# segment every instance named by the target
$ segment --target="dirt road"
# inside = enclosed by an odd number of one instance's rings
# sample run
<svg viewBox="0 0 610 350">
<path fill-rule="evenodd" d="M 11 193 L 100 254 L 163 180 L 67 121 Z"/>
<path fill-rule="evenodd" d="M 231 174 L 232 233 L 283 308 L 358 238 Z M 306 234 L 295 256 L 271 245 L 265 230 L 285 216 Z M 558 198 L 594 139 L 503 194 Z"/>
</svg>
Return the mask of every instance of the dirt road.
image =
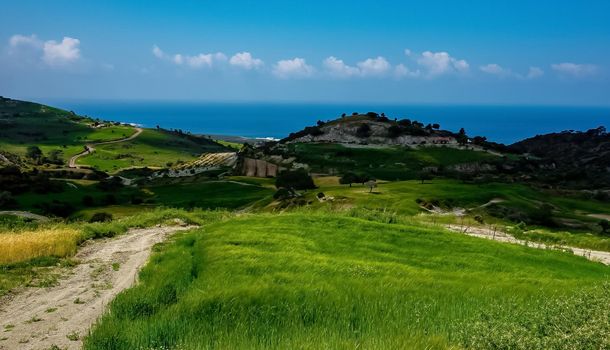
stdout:
<svg viewBox="0 0 610 350">
<path fill-rule="evenodd" d="M 78 159 L 83 156 L 94 152 L 95 150 L 94 145 L 100 145 L 111 144 L 124 142 L 132 140 L 136 138 L 143 132 L 143 128 L 135 127 L 136 132 L 134 134 L 126 138 L 108 141 L 87 144 L 84 146 L 85 148 L 81 153 L 77 154 L 70 158 L 68 166 L 71 168 L 80 168 L 76 163 Z"/>
<path fill-rule="evenodd" d="M 0 301 L 0 349 L 48 349 L 55 345 L 62 349 L 80 349 L 82 345 L 82 337 L 87 334 L 89 328 L 102 314 L 106 305 L 121 291 L 133 285 L 136 280 L 139 269 L 146 263 L 153 245 L 162 241 L 171 233 L 191 227 L 156 227 L 154 228 L 132 230 L 127 234 L 111 239 L 94 241 L 83 247 L 74 258 L 80 263 L 67 271 L 56 286 L 47 288 L 29 288 L 11 298 Z"/>
<path fill-rule="evenodd" d="M 446 228 L 452 231 L 461 233 L 476 237 L 496 240 L 497 241 L 525 245 L 535 248 L 542 249 L 558 249 L 572 251 L 573 254 L 585 257 L 590 260 L 600 262 L 606 265 L 610 265 L 610 252 L 592 250 L 568 246 L 550 246 L 540 243 L 531 242 L 518 239 L 504 232 L 480 227 L 466 227 L 458 225 L 446 225 Z"/>
</svg>

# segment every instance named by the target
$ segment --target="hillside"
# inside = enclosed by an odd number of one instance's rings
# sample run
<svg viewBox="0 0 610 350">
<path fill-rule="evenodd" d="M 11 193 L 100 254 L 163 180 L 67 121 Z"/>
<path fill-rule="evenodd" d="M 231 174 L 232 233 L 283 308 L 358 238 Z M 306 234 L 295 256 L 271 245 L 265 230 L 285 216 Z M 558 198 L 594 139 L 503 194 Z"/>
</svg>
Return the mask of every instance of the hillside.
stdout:
<svg viewBox="0 0 610 350">
<path fill-rule="evenodd" d="M 438 349 L 465 347 L 478 349 L 552 347 L 587 340 L 596 347 L 606 345 L 601 320 L 609 314 L 597 291 L 577 297 L 580 303 L 591 302 L 586 309 L 564 309 L 561 301 L 590 289 L 584 286 L 601 284 L 608 278 L 609 268 L 558 251 L 538 251 L 525 247 L 486 241 L 415 224 L 389 224 L 333 213 L 299 212 L 281 215 L 244 215 L 207 225 L 202 229 L 181 235 L 158 251 L 143 272 L 141 284 L 118 297 L 85 342 L 85 349 L 186 348 L 316 349 L 321 348 L 346 349 L 356 348 L 377 349 L 401 348 Z M 542 325 L 543 319 L 553 323 L 553 327 L 529 329 L 528 324 Z M 563 329 L 574 330 L 565 338 L 560 337 Z M 511 329 L 512 338 L 503 336 L 504 329 Z"/>
<path fill-rule="evenodd" d="M 540 163 L 559 181 L 566 183 L 575 183 L 585 180 L 590 182 L 582 185 L 594 188 L 603 186 L 610 187 L 610 135 L 603 126 L 583 132 L 575 131 L 567 131 L 536 136 L 513 144 L 509 147 L 518 152 L 530 154 L 538 158 Z"/>
<path fill-rule="evenodd" d="M 28 167 L 44 165 L 55 167 L 66 167 L 70 158 L 80 153 L 89 145 L 128 138 L 136 132 L 133 126 L 111 121 L 104 121 L 43 105 L 30 102 L 0 98 L 0 163 L 7 165 L 14 164 Z M 193 136 L 177 131 L 158 129 L 146 129 L 141 135 L 127 142 L 95 146 L 96 152 L 79 159 L 79 163 L 100 171 L 116 171 L 126 167 L 143 166 L 163 167 L 169 162 L 194 160 L 203 153 L 225 151 L 227 148 L 207 138 Z M 28 147 L 37 146 L 43 154 L 33 156 L 28 154 Z"/>
</svg>

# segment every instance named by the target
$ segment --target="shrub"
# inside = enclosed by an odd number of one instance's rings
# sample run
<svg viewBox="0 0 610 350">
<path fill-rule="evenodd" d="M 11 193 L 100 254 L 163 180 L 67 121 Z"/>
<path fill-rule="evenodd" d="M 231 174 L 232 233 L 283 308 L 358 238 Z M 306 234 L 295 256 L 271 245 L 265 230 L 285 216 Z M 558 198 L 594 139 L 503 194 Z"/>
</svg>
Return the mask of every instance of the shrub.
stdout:
<svg viewBox="0 0 610 350">
<path fill-rule="evenodd" d="M 96 222 L 107 222 L 112 220 L 113 218 L 112 214 L 105 212 L 97 212 L 93 214 L 94 215 L 90 218 L 89 222 L 93 223 Z"/>
<path fill-rule="evenodd" d="M 391 138 L 396 138 L 400 136 L 402 132 L 402 129 L 397 125 L 391 125 L 388 129 L 388 136 Z"/>
</svg>

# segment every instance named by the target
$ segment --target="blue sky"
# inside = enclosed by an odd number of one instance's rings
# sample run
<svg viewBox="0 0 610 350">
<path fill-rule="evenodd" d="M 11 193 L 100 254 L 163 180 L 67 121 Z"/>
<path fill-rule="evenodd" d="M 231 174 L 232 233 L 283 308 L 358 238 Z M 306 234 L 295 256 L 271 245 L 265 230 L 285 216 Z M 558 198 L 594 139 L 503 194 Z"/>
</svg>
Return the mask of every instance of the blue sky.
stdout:
<svg viewBox="0 0 610 350">
<path fill-rule="evenodd" d="M 3 2 L 0 14 L 0 95 L 34 99 L 175 99 L 221 101 L 290 101 L 415 103 L 610 105 L 610 1 L 479 1 L 311 1 L 295 3 L 283 1 L 98 1 L 21 1 Z"/>
</svg>

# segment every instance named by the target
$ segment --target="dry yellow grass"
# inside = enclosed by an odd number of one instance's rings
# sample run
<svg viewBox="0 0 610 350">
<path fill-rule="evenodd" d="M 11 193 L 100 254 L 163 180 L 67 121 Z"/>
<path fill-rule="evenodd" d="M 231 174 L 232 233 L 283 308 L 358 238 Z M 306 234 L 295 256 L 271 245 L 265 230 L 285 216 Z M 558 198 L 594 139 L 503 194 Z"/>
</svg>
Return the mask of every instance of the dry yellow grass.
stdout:
<svg viewBox="0 0 610 350">
<path fill-rule="evenodd" d="M 53 228 L 46 228 L 33 231 L 25 231 L 10 233 L 0 234 L 0 264 L 8 264 L 22 262 L 39 257 L 48 256 L 64 257 L 76 253 L 78 243 L 81 236 L 80 231 L 71 228 L 63 227 L 57 227 Z"/>
</svg>

